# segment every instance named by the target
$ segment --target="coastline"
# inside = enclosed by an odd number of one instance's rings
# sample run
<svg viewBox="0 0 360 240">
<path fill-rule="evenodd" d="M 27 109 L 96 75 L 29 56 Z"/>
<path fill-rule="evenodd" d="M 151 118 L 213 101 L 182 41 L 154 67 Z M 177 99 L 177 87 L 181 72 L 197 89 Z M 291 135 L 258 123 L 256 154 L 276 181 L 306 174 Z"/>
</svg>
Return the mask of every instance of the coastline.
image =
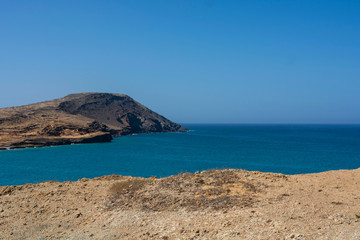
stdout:
<svg viewBox="0 0 360 240">
<path fill-rule="evenodd" d="M 158 177 L 170 176 L 179 172 L 193 172 L 216 168 L 229 168 L 254 170 L 287 174 L 312 173 L 340 169 L 354 169 L 359 167 L 359 139 L 355 137 L 360 133 L 358 127 L 349 129 L 345 131 L 336 127 L 322 128 L 310 128 L 306 127 L 296 128 L 281 126 L 275 128 L 258 126 L 254 127 L 215 127 L 186 125 L 195 132 L 182 133 L 140 134 L 134 136 L 116 137 L 111 143 L 103 144 L 79 144 L 71 146 L 49 147 L 36 149 L 28 148 L 21 150 L 0 152 L 0 162 L 4 171 L 0 179 L 0 185 L 11 185 L 38 182 L 48 180 L 73 181 L 84 177 L 91 178 L 111 174 L 117 174 L 147 177 L 154 175 Z"/>
<path fill-rule="evenodd" d="M 58 99 L 16 107 L 0 108 L 0 150 L 5 150 L 9 148 L 42 147 L 46 146 L 65 145 L 80 143 L 89 143 L 110 142 L 113 137 L 122 136 L 138 133 L 169 132 L 186 131 L 187 129 L 178 124 L 171 121 L 147 108 L 127 95 L 122 94 L 102 93 L 80 93 L 76 94 L 71 94 Z"/>
<path fill-rule="evenodd" d="M 360 197 L 359 180 L 360 169 L 330 171 L 311 174 L 288 175 L 247 171 L 243 170 L 227 169 L 223 170 L 210 170 L 195 174 L 185 173 L 164 178 L 144 178 L 114 175 L 99 177 L 92 179 L 83 179 L 73 182 L 60 182 L 50 181 L 42 183 L 0 187 L 0 199 L 1 203 L 0 216 L 0 239 L 29 239 L 41 237 L 45 239 L 169 239 L 252 239 L 256 238 L 261 239 L 356 239 L 360 237 L 359 220 L 355 214 L 359 214 L 358 203 Z"/>
<path fill-rule="evenodd" d="M 3 143 L 0 146 L 0 151 L 16 149 L 27 148 L 34 148 L 45 147 L 58 146 L 78 144 L 99 143 L 104 143 L 111 142 L 114 137 L 130 136 L 134 135 L 143 134 L 164 133 L 171 132 L 187 132 L 191 130 L 184 129 L 186 130 L 172 131 L 151 132 L 131 133 L 126 133 L 122 134 L 114 135 L 108 132 L 97 132 L 93 134 L 89 134 L 80 136 L 56 137 L 29 138 L 13 143 L 7 145 Z"/>
</svg>

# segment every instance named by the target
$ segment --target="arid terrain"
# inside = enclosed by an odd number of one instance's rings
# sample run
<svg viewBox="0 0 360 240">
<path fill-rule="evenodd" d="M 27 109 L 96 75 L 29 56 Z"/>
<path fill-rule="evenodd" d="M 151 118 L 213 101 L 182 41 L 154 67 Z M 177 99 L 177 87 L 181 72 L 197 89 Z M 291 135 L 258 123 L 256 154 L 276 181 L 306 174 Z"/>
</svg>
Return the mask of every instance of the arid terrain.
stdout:
<svg viewBox="0 0 360 240">
<path fill-rule="evenodd" d="M 0 109 L 0 150 L 13 148 L 38 147 L 56 145 L 65 145 L 75 143 L 110 142 L 114 136 L 119 136 L 137 133 L 186 131 L 186 129 L 175 123 L 152 111 L 128 96 L 123 94 L 97 93 L 80 93 L 78 94 L 72 94 L 62 98 L 44 102 L 17 107 L 13 107 Z"/>
<path fill-rule="evenodd" d="M 356 215 L 360 213 L 360 169 L 333 171 L 314 174 L 294 175 L 255 172 L 231 170 L 210 170 L 195 174 L 185 173 L 160 179 L 154 178 L 139 178 L 112 175 L 91 179 L 84 179 L 74 182 L 48 182 L 18 186 L 0 186 L 0 239 L 153 239 L 360 239 L 360 218 Z"/>
</svg>

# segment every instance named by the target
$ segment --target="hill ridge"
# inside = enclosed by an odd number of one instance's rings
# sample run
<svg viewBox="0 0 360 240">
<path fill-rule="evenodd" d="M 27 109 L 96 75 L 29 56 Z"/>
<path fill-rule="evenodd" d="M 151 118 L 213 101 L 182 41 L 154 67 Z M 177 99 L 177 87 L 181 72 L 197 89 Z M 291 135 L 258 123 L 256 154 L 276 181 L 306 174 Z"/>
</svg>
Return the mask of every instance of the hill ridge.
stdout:
<svg viewBox="0 0 360 240">
<path fill-rule="evenodd" d="M 136 133 L 169 132 L 186 131 L 186 129 L 180 125 L 169 120 L 146 107 L 129 96 L 125 94 L 104 93 L 96 92 L 91 92 L 87 93 L 74 93 L 61 98 L 22 106 L 3 108 L 0 109 L 0 149 L 6 149 L 26 147 L 36 147 L 77 143 L 104 142 L 111 141 L 113 137 L 126 135 Z"/>
</svg>

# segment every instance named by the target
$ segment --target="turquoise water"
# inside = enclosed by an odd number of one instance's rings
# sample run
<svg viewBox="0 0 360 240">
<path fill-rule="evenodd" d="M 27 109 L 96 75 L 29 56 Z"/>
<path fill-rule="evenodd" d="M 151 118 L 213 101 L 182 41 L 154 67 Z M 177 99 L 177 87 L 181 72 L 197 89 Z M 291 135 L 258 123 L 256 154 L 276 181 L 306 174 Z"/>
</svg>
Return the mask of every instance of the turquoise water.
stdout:
<svg viewBox="0 0 360 240">
<path fill-rule="evenodd" d="M 110 143 L 73 145 L 30 149 L 23 149 L 0 151 L 0 185 L 12 185 L 41 182 L 47 180 L 74 180 L 112 174 L 130 175 L 147 177 L 152 176 L 162 177 L 188 171 L 193 172 L 213 168 L 237 168 L 270 172 L 278 172 L 287 174 L 308 173 L 340 169 L 352 169 L 360 167 L 360 125 L 193 125 L 184 125 L 192 131 L 184 133 L 167 133 L 145 134 L 117 138 Z"/>
</svg>

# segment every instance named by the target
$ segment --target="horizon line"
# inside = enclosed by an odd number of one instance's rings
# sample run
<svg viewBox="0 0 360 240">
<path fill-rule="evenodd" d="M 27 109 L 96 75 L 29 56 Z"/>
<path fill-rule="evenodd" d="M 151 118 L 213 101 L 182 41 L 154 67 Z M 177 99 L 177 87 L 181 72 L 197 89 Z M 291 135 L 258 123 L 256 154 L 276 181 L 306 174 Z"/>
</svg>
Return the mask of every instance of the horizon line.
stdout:
<svg viewBox="0 0 360 240">
<path fill-rule="evenodd" d="M 194 124 L 213 125 L 219 124 L 226 125 L 360 125 L 360 123 L 265 123 L 248 123 L 230 122 L 214 122 L 210 123 L 192 122 L 180 122 L 180 124 Z"/>
</svg>

